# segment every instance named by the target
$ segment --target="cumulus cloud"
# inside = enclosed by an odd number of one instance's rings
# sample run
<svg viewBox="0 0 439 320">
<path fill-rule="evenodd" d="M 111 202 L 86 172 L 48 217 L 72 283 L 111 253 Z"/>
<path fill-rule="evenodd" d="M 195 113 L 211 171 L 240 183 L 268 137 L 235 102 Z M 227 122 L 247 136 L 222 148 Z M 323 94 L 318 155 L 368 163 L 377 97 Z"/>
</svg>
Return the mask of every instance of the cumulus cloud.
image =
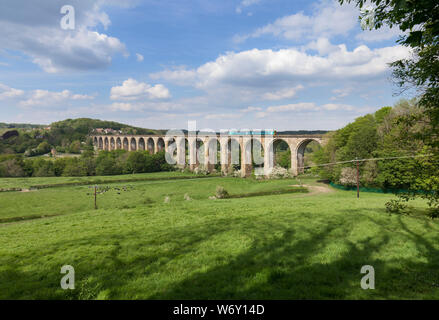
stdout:
<svg viewBox="0 0 439 320">
<path fill-rule="evenodd" d="M 12 88 L 0 83 L 0 100 L 15 98 L 23 95 L 25 93 L 23 92 L 25 91 L 13 88 Z"/>
<path fill-rule="evenodd" d="M 138 53 L 136 53 L 136 59 L 138 62 L 142 62 L 144 60 L 144 56 Z"/>
<path fill-rule="evenodd" d="M 54 105 L 71 100 L 83 100 L 94 99 L 94 96 L 90 95 L 80 94 L 75 94 L 68 90 L 64 90 L 59 92 L 44 90 L 37 89 L 32 91 L 29 98 L 20 102 L 19 105 L 23 107 L 44 106 L 49 106 Z"/>
<path fill-rule="evenodd" d="M 325 55 L 313 55 L 295 48 L 276 50 L 268 49 L 264 50 L 254 49 L 237 53 L 232 52 L 219 56 L 215 61 L 207 62 L 196 69 L 184 70 L 168 70 L 150 75 L 156 79 L 163 79 L 180 84 L 190 85 L 209 92 L 214 92 L 220 89 L 225 89 L 246 93 L 249 89 L 252 94 L 259 95 L 260 99 L 274 100 L 293 97 L 297 91 L 303 88 L 302 84 L 324 80 L 333 82 L 338 81 L 342 82 L 350 79 L 361 80 L 373 79 L 383 75 L 389 70 L 388 63 L 408 56 L 410 50 L 403 46 L 396 46 L 372 49 L 362 45 L 351 51 L 347 50 L 346 45 L 338 45 L 333 48 Z"/>
<path fill-rule="evenodd" d="M 134 79 L 130 78 L 123 82 L 122 86 L 116 86 L 111 88 L 110 98 L 113 100 L 138 100 L 143 98 L 150 99 L 167 99 L 171 97 L 169 90 L 163 85 L 159 84 L 152 86 L 144 82 L 139 82 Z"/>
<path fill-rule="evenodd" d="M 38 65 L 46 72 L 53 73 L 65 70 L 86 70 L 104 68 L 110 64 L 114 55 L 119 54 L 128 55 L 124 44 L 118 39 L 97 31 L 97 26 L 102 26 L 106 29 L 112 23 L 102 8 L 110 3 L 109 1 L 73 0 L 68 3 L 75 8 L 75 30 L 63 30 L 60 25 L 61 16 L 60 9 L 66 2 L 62 0 L 49 0 L 35 1 L 17 0 L 15 1 L 4 1 L 0 3 L 0 49 L 15 50 L 22 52 L 31 58 L 34 63 Z"/>
<path fill-rule="evenodd" d="M 239 35 L 235 36 L 235 42 L 242 42 L 249 38 L 257 38 L 265 35 L 269 35 L 283 38 L 289 40 L 294 40 L 313 39 L 319 37 L 329 37 L 348 34 L 354 27 L 358 26 L 358 10 L 355 6 L 347 4 L 342 6 L 336 1 L 322 1 L 315 9 L 311 15 L 307 15 L 303 12 L 300 12 L 279 18 L 273 22 L 257 29 L 249 35 Z"/>
</svg>

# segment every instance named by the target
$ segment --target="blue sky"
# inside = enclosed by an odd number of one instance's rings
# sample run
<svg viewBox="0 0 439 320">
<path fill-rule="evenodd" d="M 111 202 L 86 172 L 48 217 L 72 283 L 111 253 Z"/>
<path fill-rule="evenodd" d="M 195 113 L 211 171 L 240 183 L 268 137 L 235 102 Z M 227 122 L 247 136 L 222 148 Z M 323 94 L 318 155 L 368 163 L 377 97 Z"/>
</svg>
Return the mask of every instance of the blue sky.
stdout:
<svg viewBox="0 0 439 320">
<path fill-rule="evenodd" d="M 399 30 L 385 28 L 372 31 L 363 31 L 358 20 L 359 10 L 352 5 L 341 6 L 333 0 L 186 0 L 130 0 L 122 4 L 114 0 L 43 0 L 39 1 L 5 0 L 0 5 L 0 122 L 48 123 L 68 118 L 87 117 L 118 121 L 147 128 L 187 128 L 187 122 L 195 120 L 199 128 L 223 129 L 332 130 L 343 126 L 357 117 L 395 103 L 402 96 L 395 96 L 396 89 L 392 84 L 387 63 L 408 56 L 410 50 L 397 44 Z M 59 10 L 68 3 L 75 11 L 75 27 L 72 31 L 61 28 L 60 22 L 64 15 Z"/>
</svg>

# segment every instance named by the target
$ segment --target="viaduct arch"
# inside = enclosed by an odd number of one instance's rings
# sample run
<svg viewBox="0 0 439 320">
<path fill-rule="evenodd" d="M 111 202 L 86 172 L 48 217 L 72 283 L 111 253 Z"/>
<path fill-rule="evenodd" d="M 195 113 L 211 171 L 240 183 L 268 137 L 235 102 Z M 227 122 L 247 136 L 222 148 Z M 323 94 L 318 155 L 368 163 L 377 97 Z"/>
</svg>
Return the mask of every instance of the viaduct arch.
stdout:
<svg viewBox="0 0 439 320">
<path fill-rule="evenodd" d="M 192 170 L 203 164 L 210 173 L 220 163 L 222 173 L 228 175 L 233 167 L 239 166 L 242 178 L 251 175 L 253 168 L 258 167 L 267 176 L 275 165 L 275 144 L 282 141 L 287 144 L 291 152 L 291 166 L 290 171 L 294 176 L 304 171 L 304 154 L 306 147 L 311 141 L 315 141 L 322 145 L 326 142 L 322 135 L 262 135 L 216 134 L 212 133 L 206 134 L 201 133 L 197 134 L 179 134 L 163 136 L 155 135 L 91 135 L 95 148 L 99 150 L 112 150 L 123 149 L 128 151 L 147 150 L 151 155 L 165 150 L 174 160 L 177 166 L 182 167 L 188 166 Z M 199 149 L 201 145 L 205 147 Z"/>
</svg>

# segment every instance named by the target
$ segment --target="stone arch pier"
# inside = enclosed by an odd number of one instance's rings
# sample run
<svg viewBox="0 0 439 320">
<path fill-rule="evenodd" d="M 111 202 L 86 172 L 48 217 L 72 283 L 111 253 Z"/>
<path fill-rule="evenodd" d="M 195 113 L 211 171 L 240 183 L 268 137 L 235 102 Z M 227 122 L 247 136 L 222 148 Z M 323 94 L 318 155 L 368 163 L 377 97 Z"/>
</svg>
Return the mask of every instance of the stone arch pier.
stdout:
<svg viewBox="0 0 439 320">
<path fill-rule="evenodd" d="M 244 134 L 226 134 L 208 133 L 188 134 L 180 133 L 161 135 L 91 135 L 92 140 L 96 149 L 101 150 L 112 150 L 123 149 L 130 151 L 145 150 L 152 154 L 165 150 L 179 168 L 188 166 L 192 171 L 201 165 L 210 172 L 220 167 L 223 174 L 230 174 L 232 167 L 240 169 L 242 177 L 250 176 L 256 167 L 267 176 L 275 165 L 275 147 L 278 142 L 286 143 L 291 152 L 291 173 L 295 175 L 303 172 L 304 160 L 304 154 L 306 147 L 311 141 L 315 141 L 322 145 L 326 142 L 322 135 L 284 135 Z"/>
</svg>

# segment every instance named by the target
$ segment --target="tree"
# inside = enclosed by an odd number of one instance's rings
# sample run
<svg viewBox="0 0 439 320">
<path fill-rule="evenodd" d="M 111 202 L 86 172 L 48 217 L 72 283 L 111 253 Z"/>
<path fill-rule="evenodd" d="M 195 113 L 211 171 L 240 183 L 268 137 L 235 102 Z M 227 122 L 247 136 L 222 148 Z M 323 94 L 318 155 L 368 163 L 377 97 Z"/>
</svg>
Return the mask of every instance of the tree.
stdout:
<svg viewBox="0 0 439 320">
<path fill-rule="evenodd" d="M 0 163 L 0 176 L 3 177 L 21 177 L 25 175 L 24 171 L 16 159 L 10 159 Z"/>
<path fill-rule="evenodd" d="M 87 174 L 87 169 L 82 161 L 78 158 L 69 158 L 67 161 L 66 165 L 63 172 L 63 176 L 86 176 Z"/>
<path fill-rule="evenodd" d="M 438 134 L 439 128 L 439 14 L 439 2 L 435 0 L 373 0 L 367 1 L 373 6 L 366 8 L 366 0 L 339 0 L 340 4 L 355 2 L 361 11 L 362 27 L 372 29 L 378 29 L 385 24 L 391 27 L 396 26 L 406 33 L 399 38 L 398 42 L 413 49 L 413 54 L 411 58 L 399 60 L 392 63 L 394 77 L 398 86 L 403 90 L 414 88 L 420 93 L 419 105 L 425 108 L 431 126 L 420 136 L 426 143 L 438 148 L 439 144 Z M 415 116 L 412 121 L 420 121 Z"/>
<path fill-rule="evenodd" d="M 439 212 L 439 172 L 438 168 L 439 158 L 439 2 L 435 0 L 368 0 L 339 0 L 340 4 L 354 2 L 361 11 L 362 28 L 377 29 L 386 24 L 391 27 L 398 26 L 404 33 L 397 42 L 412 49 L 412 54 L 410 58 L 398 60 L 391 63 L 393 70 L 393 76 L 397 84 L 402 91 L 414 89 L 419 93 L 418 100 L 418 106 L 423 109 L 424 113 L 414 113 L 407 116 L 399 117 L 399 122 L 404 122 L 411 126 L 421 125 L 423 129 L 405 136 L 409 139 L 417 139 L 422 141 L 429 153 L 422 165 L 416 167 L 416 170 L 410 171 L 409 192 L 401 197 L 410 198 L 420 196 L 429 199 L 429 203 Z M 366 8 L 366 3 L 371 3 L 372 7 Z M 424 193 L 417 192 L 421 186 Z"/>
<path fill-rule="evenodd" d="M 53 161 L 40 158 L 38 158 L 33 160 L 33 176 L 38 177 L 44 177 L 55 176 L 54 166 Z"/>
<path fill-rule="evenodd" d="M 51 149 L 49 144 L 45 141 L 43 142 L 42 142 L 38 145 L 37 150 L 38 154 L 45 154 L 49 152 L 50 152 Z"/>
<path fill-rule="evenodd" d="M 134 151 L 136 152 L 131 152 L 128 157 L 126 164 L 126 171 L 132 173 L 139 173 L 146 172 L 146 164 L 148 156 L 147 152 L 143 151 Z"/>
<path fill-rule="evenodd" d="M 69 152 L 75 154 L 79 154 L 81 151 L 81 142 L 77 140 L 76 140 L 72 142 L 69 147 Z"/>
<path fill-rule="evenodd" d="M 105 151 L 101 151 L 98 156 L 96 160 L 96 175 L 113 175 L 120 174 L 122 173 L 122 169 L 117 163 L 113 152 Z"/>
</svg>

